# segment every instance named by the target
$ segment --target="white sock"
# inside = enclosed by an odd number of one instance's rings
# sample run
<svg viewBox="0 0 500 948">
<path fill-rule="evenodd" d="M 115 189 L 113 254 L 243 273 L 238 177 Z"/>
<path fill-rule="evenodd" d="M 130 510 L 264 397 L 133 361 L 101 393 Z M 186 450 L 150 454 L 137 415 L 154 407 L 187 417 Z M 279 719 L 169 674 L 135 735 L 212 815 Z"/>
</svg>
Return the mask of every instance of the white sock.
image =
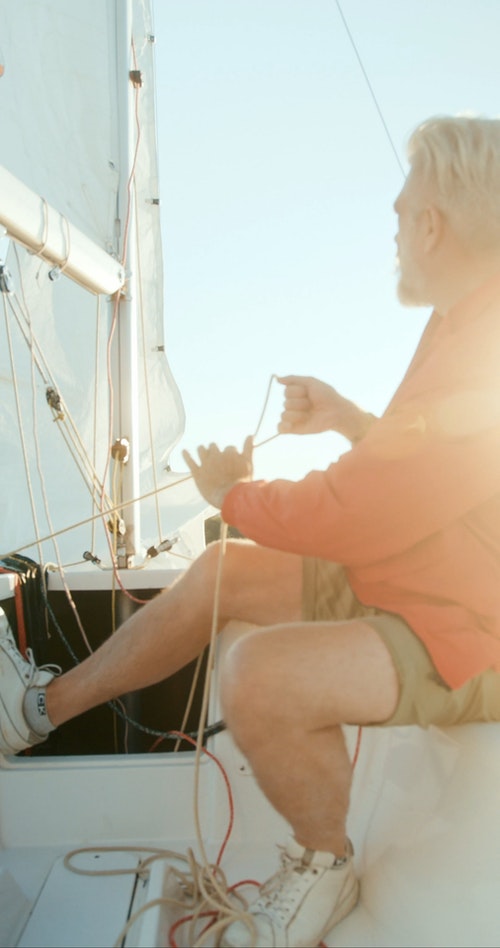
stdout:
<svg viewBox="0 0 500 948">
<path fill-rule="evenodd" d="M 23 706 L 23 712 L 28 725 L 37 735 L 44 736 L 48 735 L 51 731 L 55 730 L 55 726 L 51 722 L 46 709 L 45 687 L 39 687 L 35 686 L 27 690 L 24 697 Z"/>
</svg>

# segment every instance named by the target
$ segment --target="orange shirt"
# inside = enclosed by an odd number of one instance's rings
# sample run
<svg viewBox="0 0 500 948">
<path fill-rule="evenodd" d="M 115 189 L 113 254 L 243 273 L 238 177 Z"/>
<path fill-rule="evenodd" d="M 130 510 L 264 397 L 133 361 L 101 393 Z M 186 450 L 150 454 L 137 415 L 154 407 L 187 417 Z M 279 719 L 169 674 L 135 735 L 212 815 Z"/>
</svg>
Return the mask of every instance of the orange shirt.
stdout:
<svg viewBox="0 0 500 948">
<path fill-rule="evenodd" d="M 460 302 L 443 318 L 433 313 L 405 377 L 381 419 L 375 422 L 364 439 L 324 471 L 313 471 L 301 481 L 276 480 L 237 484 L 225 497 L 222 518 L 259 544 L 303 555 L 313 555 L 344 564 L 353 590 L 362 602 L 401 615 L 423 641 L 443 679 L 454 689 L 489 666 L 500 670 L 500 275 Z"/>
</svg>

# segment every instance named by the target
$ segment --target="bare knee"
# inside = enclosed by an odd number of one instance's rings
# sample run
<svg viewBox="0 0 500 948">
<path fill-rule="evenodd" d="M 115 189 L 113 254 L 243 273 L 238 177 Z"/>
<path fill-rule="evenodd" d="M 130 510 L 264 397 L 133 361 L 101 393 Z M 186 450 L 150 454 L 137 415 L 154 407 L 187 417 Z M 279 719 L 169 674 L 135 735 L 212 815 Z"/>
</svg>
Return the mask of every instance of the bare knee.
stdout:
<svg viewBox="0 0 500 948">
<path fill-rule="evenodd" d="M 216 580 L 217 572 L 222 554 L 221 541 L 217 540 L 210 543 L 192 564 L 188 572 L 197 582 L 213 595 Z M 224 557 L 223 572 L 224 588 L 234 582 L 234 578 L 239 576 L 241 581 L 244 576 L 244 563 L 243 558 L 238 549 L 238 543 L 243 541 L 227 541 Z"/>
<path fill-rule="evenodd" d="M 248 560 L 255 549 L 255 544 L 243 539 L 231 539 L 226 541 L 223 563 L 223 586 L 230 586 L 237 582 L 244 582 Z M 206 575 L 207 581 L 210 580 L 213 584 L 222 553 L 220 539 L 210 543 L 194 563 L 192 569 L 195 565 Z"/>
<path fill-rule="evenodd" d="M 252 739 L 254 734 L 261 731 L 263 723 L 276 714 L 276 698 L 270 685 L 270 679 L 266 653 L 262 636 L 263 629 L 256 633 L 250 633 L 237 641 L 229 648 L 221 672 L 220 693 L 223 717 L 238 743 L 243 747 Z"/>
</svg>

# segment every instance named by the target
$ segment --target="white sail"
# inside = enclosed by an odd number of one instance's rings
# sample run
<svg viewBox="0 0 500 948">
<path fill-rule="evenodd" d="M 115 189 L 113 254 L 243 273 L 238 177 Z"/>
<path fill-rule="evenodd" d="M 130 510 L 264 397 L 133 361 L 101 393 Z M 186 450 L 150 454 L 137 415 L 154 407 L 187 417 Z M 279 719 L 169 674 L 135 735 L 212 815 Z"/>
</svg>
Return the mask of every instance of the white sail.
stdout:
<svg viewBox="0 0 500 948">
<path fill-rule="evenodd" d="M 108 539 L 121 543 L 121 535 L 102 528 L 99 511 L 126 521 L 125 555 L 140 561 L 149 545 L 180 536 L 185 551 L 198 540 L 196 516 L 203 506 L 189 482 L 164 470 L 183 429 L 183 406 L 165 358 L 153 82 L 153 41 L 149 0 L 0 0 L 0 96 L 1 138 L 0 213 L 10 174 L 35 196 L 35 233 L 22 237 L 11 223 L 0 240 L 0 556 L 19 549 L 43 563 L 61 555 L 65 564 L 80 563 L 85 549 L 109 560 Z M 185 909 L 172 909 L 164 900 L 170 882 L 167 855 L 201 849 L 192 816 L 197 813 L 207 854 L 214 860 L 229 837 L 230 806 L 225 782 L 207 758 L 198 769 L 193 754 L 88 754 L 80 750 L 73 756 L 0 757 L 0 946 L 26 947 L 129 944 L 150 948 L 171 943 L 172 923 Z M 349 827 L 363 884 L 360 904 L 324 941 L 331 946 L 494 946 L 498 944 L 496 868 L 500 831 L 496 829 L 499 726 L 492 723 L 425 732 L 417 728 L 345 730 L 355 769 Z M 288 828 L 263 797 L 248 766 L 226 730 L 210 741 L 232 788 L 234 823 L 223 866 L 230 882 L 267 877 L 276 869 L 274 843 L 282 841 Z M 125 273 L 124 293 L 119 302 L 68 278 L 79 233 Z M 75 846 L 91 847 L 79 857 L 85 869 L 101 864 L 107 874 L 95 877 L 68 872 L 63 861 Z M 168 851 L 147 872 L 137 864 L 153 845 Z M 127 465 L 108 459 L 112 443 L 131 458 Z M 130 914 L 148 907 L 122 941 Z M 221 649 L 242 629 L 234 626 L 222 634 Z M 212 722 L 221 714 L 214 687 L 211 700 Z M 177 944 L 193 944 L 185 928 L 176 933 Z M 93 626 L 103 610 L 99 599 L 91 612 Z M 107 344 L 116 317 L 110 359 Z M 132 865 L 138 877 L 120 874 Z M 16 245 L 14 232 L 31 250 Z M 127 502 L 146 495 L 140 505 Z"/>
<path fill-rule="evenodd" d="M 165 355 L 153 68 L 154 40 L 149 3 L 131 4 L 125 0 L 91 0 L 84 4 L 59 0 L 15 3 L 0 0 L 3 51 L 0 90 L 2 125 L 1 161 L 7 176 L 13 175 L 35 195 L 34 217 L 39 229 L 30 253 L 5 236 L 0 245 L 0 264 L 5 264 L 12 293 L 2 293 L 3 311 L 0 333 L 0 430 L 3 444 L 0 460 L 0 556 L 18 549 L 37 560 L 55 560 L 55 544 L 32 542 L 56 534 L 57 548 L 65 563 L 80 562 L 84 551 L 109 559 L 108 538 L 118 550 L 123 543 L 122 566 L 134 555 L 140 563 L 148 546 L 172 536 L 201 506 L 192 489 L 182 485 L 173 504 L 167 503 L 170 483 L 178 480 L 166 473 L 169 454 L 183 433 L 184 408 Z M 68 278 L 73 226 L 126 271 L 125 290 L 120 298 L 86 291 Z M 138 506 L 126 505 L 117 512 L 121 532 L 107 533 L 99 528 L 98 512 L 144 494 L 150 495 L 141 516 Z M 49 212 L 55 216 L 61 259 L 59 268 L 43 259 L 48 250 Z M 124 440 L 127 463 L 108 458 L 111 444 Z M 67 529 L 86 520 L 85 528 Z"/>
</svg>

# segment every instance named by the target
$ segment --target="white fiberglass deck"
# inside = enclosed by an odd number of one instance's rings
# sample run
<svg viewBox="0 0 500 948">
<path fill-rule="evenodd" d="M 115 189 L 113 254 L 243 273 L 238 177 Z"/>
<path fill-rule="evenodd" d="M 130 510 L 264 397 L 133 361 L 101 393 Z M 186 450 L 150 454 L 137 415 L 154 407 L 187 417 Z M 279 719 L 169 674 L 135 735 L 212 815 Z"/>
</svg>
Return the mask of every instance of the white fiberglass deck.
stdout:
<svg viewBox="0 0 500 948">
<path fill-rule="evenodd" d="M 362 882 L 360 905 L 325 939 L 328 946 L 441 946 L 497 946 L 499 937 L 497 865 L 500 848 L 498 790 L 500 779 L 500 729 L 498 725 L 469 725 L 444 732 L 412 728 L 364 730 L 355 770 L 350 829 Z M 189 846 L 198 854 L 193 821 L 193 756 L 183 754 L 182 759 L 166 756 L 24 761 L 8 760 L 0 767 L 0 866 L 5 905 L 18 906 L 19 930 L 12 941 L 4 931 L 2 946 L 27 948 L 113 945 L 131 905 L 133 876 L 89 877 L 72 875 L 61 865 L 61 857 L 76 846 L 154 845 L 185 854 Z M 228 773 L 234 797 L 235 824 L 222 864 L 230 882 L 252 877 L 262 881 L 277 868 L 278 845 L 286 833 L 286 826 L 263 799 L 246 764 L 225 733 L 213 741 L 213 749 Z M 200 772 L 200 820 L 209 858 L 214 860 L 228 828 L 227 792 L 217 767 L 206 758 Z M 142 916 L 126 943 L 147 947 L 166 945 L 170 919 L 162 909 L 153 908 Z M 163 892 L 164 864 L 155 863 L 149 881 L 134 898 L 153 899 Z M 118 853 L 87 857 L 91 862 L 104 859 L 113 867 L 135 859 L 135 855 Z M 354 749 L 358 729 L 346 729 L 349 745 Z M 178 945 L 184 944 L 181 930 L 176 937 Z M 28 918 L 24 931 L 20 921 Z"/>
</svg>

